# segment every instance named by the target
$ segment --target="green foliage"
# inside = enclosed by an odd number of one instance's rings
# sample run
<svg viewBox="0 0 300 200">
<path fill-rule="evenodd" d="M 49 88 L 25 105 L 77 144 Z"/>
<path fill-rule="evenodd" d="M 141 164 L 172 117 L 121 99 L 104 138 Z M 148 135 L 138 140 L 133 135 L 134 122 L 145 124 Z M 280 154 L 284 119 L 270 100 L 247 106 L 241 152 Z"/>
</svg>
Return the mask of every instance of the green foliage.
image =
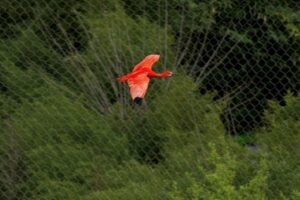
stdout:
<svg viewBox="0 0 300 200">
<path fill-rule="evenodd" d="M 1 74 L 0 78 L 2 83 L 6 88 L 6 84 L 5 75 L 8 73 L 12 74 L 18 69 L 13 69 L 16 67 L 19 69 L 23 69 L 24 71 L 15 72 L 20 74 L 24 72 L 24 76 L 32 71 L 38 72 L 41 71 L 46 71 L 54 77 L 61 80 L 66 71 L 62 66 L 60 61 L 62 58 L 59 54 L 52 49 L 46 46 L 43 40 L 40 39 L 34 31 L 31 26 L 27 27 L 28 28 L 20 30 L 21 36 L 14 40 L 6 42 L 5 45 L 1 44 L 0 47 L 0 56 L 1 66 L 2 66 L 0 70 Z M 23 77 L 16 76 L 15 78 L 10 80 L 26 83 L 29 80 L 24 80 Z M 8 72 L 7 68 L 12 68 L 10 72 Z M 29 68 L 29 72 L 25 71 Z M 37 78 L 41 80 L 41 77 Z"/>
<path fill-rule="evenodd" d="M 15 111 L 9 120 L 10 126 L 14 129 L 16 140 L 13 144 L 17 147 L 18 151 L 24 152 L 19 162 L 26 163 L 26 169 L 23 170 L 29 175 L 19 182 L 31 189 L 30 196 L 37 199 L 42 198 L 38 195 L 48 195 L 44 191 L 49 191 L 48 184 L 53 186 L 54 191 L 60 187 L 54 187 L 54 183 L 58 180 L 64 186 L 64 181 L 71 182 L 64 187 L 74 184 L 82 189 L 93 186 L 93 172 L 109 165 L 116 165 L 127 157 L 127 141 L 125 137 L 121 135 L 114 134 L 106 124 L 102 117 L 84 108 L 80 99 L 74 101 L 64 95 L 51 85 L 45 85 L 48 87 L 42 87 L 40 91 L 47 91 L 43 96 L 32 102 L 28 101 L 23 102 Z M 10 145 L 9 137 L 7 136 L 0 142 Z M 58 190 L 57 195 L 64 195 L 63 191 Z M 9 149 L 3 153 L 6 155 L 11 154 Z M 117 147 L 120 151 L 115 151 Z M 57 194 L 48 194 L 52 196 Z"/>
<path fill-rule="evenodd" d="M 7 196 L 29 190 L 28 199 L 50 199 L 54 198 L 75 199 L 226 199 L 277 199 L 280 195 L 282 199 L 297 198 L 299 174 L 297 149 L 299 138 L 298 115 L 299 99 L 288 96 L 287 101 L 288 105 L 285 109 L 274 105 L 271 113 L 266 115 L 270 125 L 260 131 L 256 138 L 259 151 L 253 152 L 240 145 L 232 138 L 224 135 L 224 128 L 218 114 L 224 105 L 210 102 L 211 95 L 200 97 L 194 93 L 194 84 L 190 79 L 184 76 L 179 76 L 170 81 L 163 82 L 162 86 L 154 97 L 147 101 L 148 106 L 139 110 L 115 104 L 112 114 L 101 115 L 85 108 L 83 99 L 67 94 L 48 82 L 44 83 L 39 90 L 47 92 L 42 96 L 36 97 L 34 101 L 25 101 L 10 115 L 10 119 L 1 125 L 6 132 L 0 137 L 1 144 L 5 144 L 8 148 L 1 150 L 2 155 L 9 155 L 11 161 L 18 160 L 16 167 L 22 168 L 21 178 L 14 182 L 18 187 L 14 187 L 8 184 L 8 179 L 1 176 L 0 186 Z M 12 151 L 12 145 L 23 154 L 16 156 Z M 165 110 L 168 106 L 174 110 L 175 114 L 171 115 Z M 8 165 L 2 163 L 1 170 L 9 170 Z M 126 116 L 120 117 L 119 112 L 127 112 Z M 174 109 L 184 104 L 186 109 Z M 277 122 L 283 118 L 287 118 L 284 123 Z M 191 118 L 187 113 L 195 113 Z M 170 104 L 157 103 L 162 101 L 166 102 Z M 179 101 L 171 101 L 176 97 Z M 188 93 L 190 98 L 184 98 Z M 184 117 L 187 123 L 182 123 Z M 168 86 L 170 90 L 163 90 Z"/>
<path fill-rule="evenodd" d="M 81 13 L 85 12 L 85 6 L 84 1 L 80 0 L 72 0 L 67 2 L 60 0 L 52 0 L 48 1 L 43 1 L 35 2 L 34 12 L 36 21 L 33 22 L 34 31 L 42 41 L 58 53 L 62 55 L 67 55 L 74 52 L 84 50 L 87 44 L 88 37 L 84 29 L 84 25 L 79 22 L 78 18 L 77 13 Z"/>
<path fill-rule="evenodd" d="M 58 199 L 75 200 L 80 199 L 80 194 L 83 190 L 80 186 L 75 184 L 71 182 L 64 181 L 60 181 L 44 180 L 45 181 L 40 181 L 39 185 L 34 192 L 34 193 L 31 198 L 32 199 L 36 200 L 47 199 Z"/>
<path fill-rule="evenodd" d="M 148 19 L 164 26 L 167 22 L 179 43 L 179 48 L 184 57 L 181 64 L 187 65 L 197 81 L 202 82 L 201 91 L 217 90 L 216 100 L 229 95 L 230 101 L 222 114 L 224 118 L 223 122 L 228 132 L 234 134 L 242 134 L 253 131 L 255 128 L 263 125 L 263 114 L 267 106 L 266 101 L 270 99 L 277 100 L 281 105 L 285 104 L 283 97 L 287 94 L 287 90 L 292 90 L 295 94 L 299 92 L 299 44 L 299 27 L 295 20 L 300 19 L 299 4 L 294 1 L 260 1 L 250 0 L 245 2 L 237 0 L 205 1 L 187 0 L 179 1 L 173 0 L 162 3 L 158 1 L 146 1 L 122 0 L 128 5 L 127 12 L 136 17 L 141 16 L 146 12 Z M 189 50 L 185 55 L 185 49 Z M 168 18 L 165 16 L 173 16 Z"/>
<path fill-rule="evenodd" d="M 1 20 L 0 25 L 0 39 L 8 39 L 15 38 L 18 34 L 19 36 L 20 27 L 24 27 L 25 26 L 32 20 L 34 16 L 32 7 L 33 1 L 31 0 L 4 0 L 0 2 L 0 16 Z"/>
<path fill-rule="evenodd" d="M 4 98 L 4 94 L 8 99 L 10 96 L 11 100 L 14 100 L 18 102 L 26 101 L 31 101 L 36 98 L 42 97 L 45 94 L 40 90 L 41 86 L 46 82 L 39 76 L 40 74 L 36 72 L 35 72 L 31 69 L 29 69 L 25 71 L 15 66 L 13 63 L 9 62 L 2 62 L 3 65 L 1 69 L 1 81 L 5 88 L 5 93 L 2 94 Z"/>
<path fill-rule="evenodd" d="M 211 153 L 207 156 L 206 165 L 210 166 L 206 170 L 200 162 L 198 163 L 199 167 L 198 171 L 198 175 L 193 175 L 186 173 L 184 177 L 185 186 L 183 187 L 178 186 L 180 182 L 178 184 L 176 181 L 172 192 L 170 192 L 170 198 L 175 200 L 180 199 L 250 199 L 266 199 L 266 182 L 268 174 L 267 171 L 268 168 L 264 160 L 261 164 L 254 177 L 248 177 L 249 181 L 245 184 L 241 185 L 235 181 L 236 176 L 239 169 L 238 161 L 234 154 L 232 154 L 225 148 L 221 154 L 216 151 L 216 147 L 214 145 L 210 145 L 211 147 Z M 179 189 L 180 187 L 185 189 Z"/>
<path fill-rule="evenodd" d="M 156 121 L 160 122 L 161 126 L 167 128 L 172 128 L 188 130 L 193 130 L 196 124 L 197 125 L 201 126 L 202 122 L 202 118 L 201 114 L 203 114 L 213 109 L 209 106 L 204 105 L 210 101 L 208 96 L 200 98 L 196 92 L 195 93 L 196 86 L 191 78 L 181 75 L 185 72 L 179 72 L 179 75 L 161 84 L 161 92 L 155 96 L 154 101 L 148 103 L 152 113 L 149 113 L 149 118 Z M 149 92 L 153 92 L 155 88 L 151 91 L 151 87 Z M 156 123 L 151 121 L 151 125 Z"/>
<path fill-rule="evenodd" d="M 96 103 L 100 102 L 104 108 L 101 111 L 106 109 L 122 95 L 124 95 L 124 89 L 120 88 L 116 83 L 116 78 L 131 71 L 132 67 L 138 63 L 146 55 L 156 51 L 164 53 L 158 65 L 165 65 L 170 63 L 164 63 L 165 60 L 173 61 L 173 52 L 170 50 L 173 43 L 173 37 L 165 34 L 164 29 L 157 25 L 149 22 L 148 20 L 143 18 L 133 19 L 128 16 L 119 5 L 115 11 L 101 13 L 91 10 L 91 14 L 82 17 L 82 23 L 86 24 L 89 29 L 90 39 L 85 53 L 77 56 L 69 57 L 66 64 L 70 65 L 74 74 L 77 78 L 79 87 L 82 87 L 83 92 L 88 91 L 89 99 L 97 99 L 90 104 L 99 107 Z M 100 98 L 94 94 L 100 93 Z M 82 73 L 83 70 L 87 73 Z"/>
<path fill-rule="evenodd" d="M 0 182 L 0 199 L 129 199 L 284 199 L 299 199 L 300 173 L 299 153 L 300 129 L 300 98 L 289 94 L 283 99 L 288 90 L 295 94 L 299 88 L 298 57 L 299 28 L 294 21 L 299 18 L 299 12 L 292 5 L 293 1 L 248 1 L 224 0 L 220 1 L 172 0 L 163 5 L 161 1 L 101 0 L 44 1 L 22 0 L 4 1 L 0 3 Z M 211 101 L 214 94 L 199 95 L 198 85 L 186 74 L 194 70 L 183 71 L 184 66 L 193 66 L 197 56 L 192 51 L 182 60 L 184 64 L 171 79 L 153 80 L 143 106 L 137 107 L 129 104 L 128 87 L 117 85 L 117 77 L 131 70 L 132 66 L 147 54 L 158 51 L 162 54 L 161 61 L 153 67 L 159 71 L 172 66 L 176 54 L 184 48 L 198 50 L 205 43 L 202 56 L 195 65 L 195 75 L 200 71 L 214 52 L 216 45 L 222 43 L 217 58 L 223 58 L 233 45 L 238 44 L 218 68 L 215 60 L 206 67 L 211 70 L 203 80 L 202 85 L 206 91 L 217 90 L 217 98 L 227 95 L 224 101 Z M 287 106 L 282 107 L 267 99 L 276 99 L 281 103 L 286 102 Z M 230 137 L 224 132 L 244 133 L 238 137 Z M 180 45 L 174 48 L 175 42 L 180 38 Z M 264 112 L 267 105 L 271 105 L 268 112 Z M 182 12 L 189 13 L 183 20 Z M 198 38 L 206 38 L 202 44 Z M 263 127 L 256 130 L 257 124 Z"/>
<path fill-rule="evenodd" d="M 294 98 L 289 94 L 287 98 L 286 97 L 287 105 L 284 109 L 274 103 L 272 105 L 272 114 L 268 112 L 267 118 L 270 124 L 270 127 L 263 128 L 257 135 L 258 142 L 267 153 L 268 160 L 271 164 L 269 184 L 270 186 L 270 197 L 275 198 L 282 193 L 289 196 L 290 195 L 299 188 L 300 182 L 299 173 L 300 175 L 299 159 L 300 159 L 298 151 L 299 151 L 300 131 L 299 115 L 300 109 L 299 97 Z M 276 188 L 280 188 L 279 192 Z"/>
</svg>

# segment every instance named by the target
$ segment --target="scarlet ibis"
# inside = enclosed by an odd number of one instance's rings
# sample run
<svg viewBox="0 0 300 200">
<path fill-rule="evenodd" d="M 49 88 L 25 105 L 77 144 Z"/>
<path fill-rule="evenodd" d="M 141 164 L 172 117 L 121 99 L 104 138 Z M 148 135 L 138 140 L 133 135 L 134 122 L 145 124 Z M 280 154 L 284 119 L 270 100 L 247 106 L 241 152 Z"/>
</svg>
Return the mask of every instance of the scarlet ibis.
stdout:
<svg viewBox="0 0 300 200">
<path fill-rule="evenodd" d="M 152 67 L 154 63 L 155 63 L 159 60 L 160 56 L 159 54 L 152 54 L 147 56 L 139 63 L 133 68 L 132 72 L 125 75 L 119 78 L 119 82 L 123 82 L 127 81 L 130 89 L 130 93 L 133 100 L 135 104 L 141 105 L 148 88 L 149 83 L 151 78 L 162 78 L 172 76 L 172 72 L 167 70 L 161 73 L 157 73 L 153 71 L 152 72 Z"/>
</svg>

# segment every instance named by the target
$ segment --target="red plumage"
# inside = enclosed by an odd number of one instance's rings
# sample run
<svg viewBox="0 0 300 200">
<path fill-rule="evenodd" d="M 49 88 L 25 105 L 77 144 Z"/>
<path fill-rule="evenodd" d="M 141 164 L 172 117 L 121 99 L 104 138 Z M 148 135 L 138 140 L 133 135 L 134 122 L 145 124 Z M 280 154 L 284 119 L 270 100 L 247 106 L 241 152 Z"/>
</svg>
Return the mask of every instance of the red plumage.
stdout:
<svg viewBox="0 0 300 200">
<path fill-rule="evenodd" d="M 151 54 L 146 57 L 139 63 L 134 67 L 132 72 L 125 75 L 119 78 L 119 82 L 123 82 L 127 81 L 130 89 L 130 93 L 133 100 L 137 99 L 135 98 L 143 99 L 147 91 L 149 83 L 151 78 L 162 78 L 167 77 L 172 75 L 172 72 L 167 70 L 162 73 L 157 73 L 153 71 L 152 72 L 152 67 L 154 63 L 155 63 L 159 60 L 160 56 L 160 55 L 155 54 Z"/>
</svg>

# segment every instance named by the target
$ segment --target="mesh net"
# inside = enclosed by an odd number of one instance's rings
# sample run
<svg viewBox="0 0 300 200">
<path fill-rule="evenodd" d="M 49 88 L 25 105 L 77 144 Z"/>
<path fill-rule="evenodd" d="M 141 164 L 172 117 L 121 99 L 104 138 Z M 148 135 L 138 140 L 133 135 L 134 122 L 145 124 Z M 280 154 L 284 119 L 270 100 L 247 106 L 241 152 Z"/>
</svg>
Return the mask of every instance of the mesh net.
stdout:
<svg viewBox="0 0 300 200">
<path fill-rule="evenodd" d="M 0 199 L 16 200 L 35 199 L 82 199 L 86 200 L 103 199 L 156 199 L 300 199 L 300 103 L 298 95 L 300 88 L 300 3 L 292 0 L 256 1 L 220 0 L 74 0 L 1 0 L 0 7 Z M 175 74 L 169 78 L 151 80 L 147 94 L 141 106 L 133 105 L 127 84 L 118 83 L 117 78 L 131 71 L 133 66 L 152 52 L 158 52 L 162 56 L 152 69 L 158 72 L 169 70 Z"/>
</svg>

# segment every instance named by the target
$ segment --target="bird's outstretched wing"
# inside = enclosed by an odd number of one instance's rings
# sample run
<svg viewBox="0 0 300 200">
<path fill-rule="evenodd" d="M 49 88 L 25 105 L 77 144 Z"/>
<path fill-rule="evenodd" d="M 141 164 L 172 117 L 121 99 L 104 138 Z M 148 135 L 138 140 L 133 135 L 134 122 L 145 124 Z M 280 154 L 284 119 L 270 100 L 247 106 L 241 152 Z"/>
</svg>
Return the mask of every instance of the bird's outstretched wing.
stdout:
<svg viewBox="0 0 300 200">
<path fill-rule="evenodd" d="M 144 59 L 133 68 L 133 72 L 137 71 L 144 68 L 148 69 L 152 69 L 152 65 L 159 60 L 160 56 L 161 55 L 152 54 L 147 56 Z"/>
<path fill-rule="evenodd" d="M 130 92 L 132 99 L 133 99 L 137 98 L 135 97 L 144 98 L 145 95 L 147 91 L 150 80 L 150 79 L 147 75 L 147 73 L 142 73 L 133 78 L 128 79 L 128 84 L 130 88 Z"/>
</svg>

